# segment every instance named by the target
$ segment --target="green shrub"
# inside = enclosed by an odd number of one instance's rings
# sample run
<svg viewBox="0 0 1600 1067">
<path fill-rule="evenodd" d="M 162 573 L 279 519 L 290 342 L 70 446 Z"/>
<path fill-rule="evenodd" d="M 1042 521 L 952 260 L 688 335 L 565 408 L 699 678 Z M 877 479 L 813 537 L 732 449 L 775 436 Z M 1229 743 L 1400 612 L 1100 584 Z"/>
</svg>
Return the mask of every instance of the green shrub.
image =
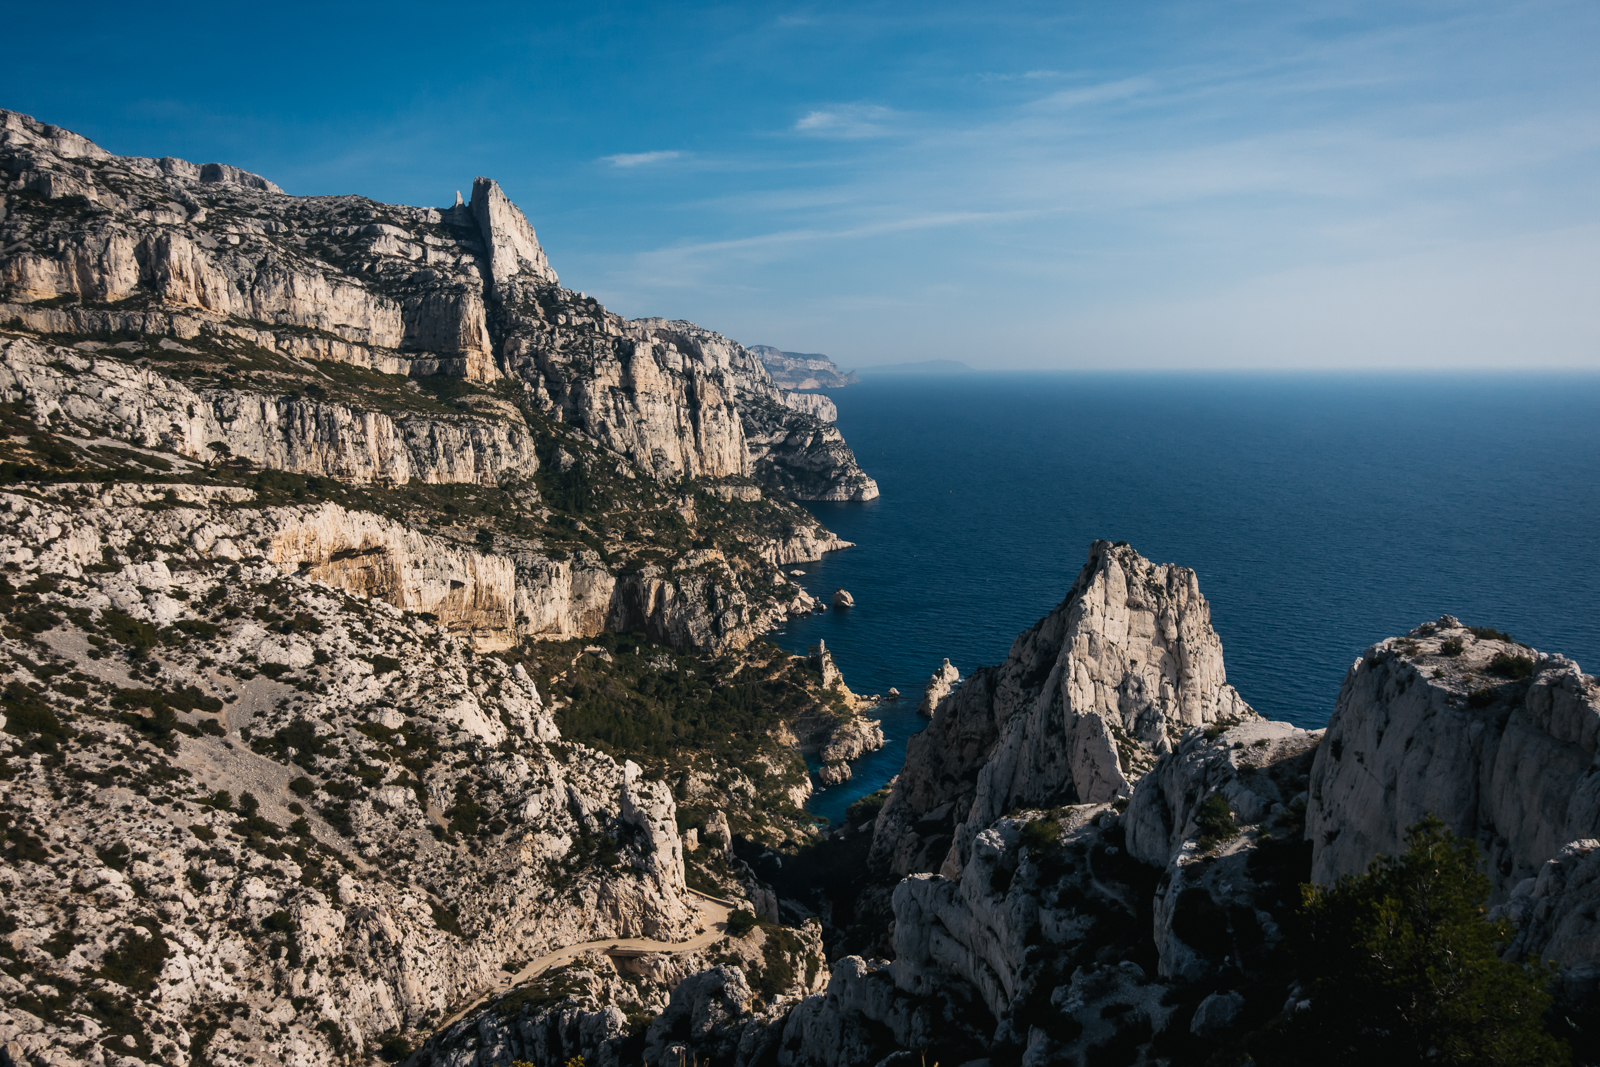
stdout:
<svg viewBox="0 0 1600 1067">
<path fill-rule="evenodd" d="M 1431 817 L 1410 828 L 1405 855 L 1374 860 L 1365 874 L 1341 879 L 1332 889 L 1306 885 L 1294 950 L 1310 992 L 1310 1008 L 1295 1014 L 1278 1034 L 1265 1036 L 1257 1061 L 1266 1064 L 1343 1065 L 1365 1063 L 1490 1064 L 1516 1067 L 1570 1063 L 1568 1048 L 1545 1031 L 1544 1017 L 1552 999 L 1546 988 L 1555 971 L 1503 961 L 1496 952 L 1511 937 L 1509 923 L 1483 919 L 1490 892 L 1490 880 L 1479 871 L 1476 845 L 1459 841 L 1439 820 Z"/>
<path fill-rule="evenodd" d="M 1494 702 L 1496 695 L 1494 690 L 1490 688 L 1479 688 L 1471 692 L 1467 698 L 1468 706 L 1475 709 L 1485 708 Z"/>
<path fill-rule="evenodd" d="M 1490 673 L 1512 680 L 1519 680 L 1531 677 L 1535 670 L 1535 663 L 1531 657 L 1510 654 L 1502 652 L 1495 655 L 1491 660 L 1487 668 Z"/>
<path fill-rule="evenodd" d="M 1511 635 L 1490 627 L 1470 627 L 1466 629 L 1479 639 L 1488 640 L 1495 640 L 1513 644 L 1516 643 Z"/>
<path fill-rule="evenodd" d="M 1459 656 L 1464 650 L 1464 642 L 1459 637 L 1453 637 L 1442 642 L 1440 647 L 1439 654 L 1448 657 L 1452 657 Z"/>
<path fill-rule="evenodd" d="M 1031 820 L 1024 825 L 1020 835 L 1020 842 L 1032 852 L 1040 852 L 1052 847 L 1058 843 L 1061 835 L 1061 826 L 1058 820 L 1051 818 Z"/>
<path fill-rule="evenodd" d="M 1224 796 L 1220 793 L 1213 793 L 1197 806 L 1194 817 L 1195 824 L 1201 835 L 1198 843 L 1202 851 L 1208 851 L 1219 843 L 1237 836 L 1239 829 L 1232 812 Z"/>
<path fill-rule="evenodd" d="M 294 931 L 298 925 L 287 910 L 279 910 L 274 912 L 261 921 L 263 929 L 269 932 L 275 932 L 288 933 Z"/>
<path fill-rule="evenodd" d="M 151 932 L 145 937 L 136 929 L 131 928 L 126 931 L 121 947 L 106 951 L 99 973 L 100 977 L 134 992 L 147 992 L 154 988 L 156 979 L 170 950 L 165 938 L 158 932 Z"/>
<path fill-rule="evenodd" d="M 101 614 L 101 623 L 112 638 L 138 653 L 155 647 L 159 638 L 155 626 L 112 609 L 102 609 Z"/>
<path fill-rule="evenodd" d="M 727 923 L 727 931 L 730 936 L 742 936 L 758 925 L 759 921 L 753 912 L 747 910 L 739 909 L 730 913 Z"/>
</svg>

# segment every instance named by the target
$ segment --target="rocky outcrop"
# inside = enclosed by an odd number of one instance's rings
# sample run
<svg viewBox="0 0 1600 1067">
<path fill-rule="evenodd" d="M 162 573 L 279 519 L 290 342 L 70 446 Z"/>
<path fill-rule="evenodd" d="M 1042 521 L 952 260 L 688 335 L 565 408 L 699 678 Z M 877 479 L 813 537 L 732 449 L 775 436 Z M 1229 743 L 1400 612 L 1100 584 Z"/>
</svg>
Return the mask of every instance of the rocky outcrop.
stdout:
<svg viewBox="0 0 1600 1067">
<path fill-rule="evenodd" d="M 850 763 L 869 753 L 883 748 L 885 742 L 881 721 L 855 715 L 836 723 L 818 750 L 818 759 L 821 764 L 817 773 L 819 783 L 824 787 L 831 787 L 849 780 L 854 775 Z"/>
<path fill-rule="evenodd" d="M 859 382 L 859 377 L 853 372 L 843 372 L 826 355 L 805 353 L 785 352 L 771 346 L 753 345 L 748 349 L 758 357 L 776 384 L 784 390 L 811 390 L 841 387 Z"/>
<path fill-rule="evenodd" d="M 1164 872 L 1153 896 L 1154 936 L 1161 977 L 1200 983 L 1224 968 L 1229 959 L 1253 953 L 1270 953 L 1284 938 L 1283 922 L 1298 901 L 1283 877 L 1273 878 L 1273 866 L 1288 868 L 1295 879 L 1309 858 L 1309 845 L 1302 843 L 1309 773 L 1322 732 L 1301 730 L 1283 722 L 1247 721 L 1222 731 L 1190 730 L 1179 747 L 1139 781 L 1121 823 L 1129 855 Z M 1213 1005 L 1209 1023 L 1197 1013 L 1202 1029 L 1217 1025 L 1224 1006 Z"/>
<path fill-rule="evenodd" d="M 1324 884 L 1363 870 L 1374 855 L 1404 852 L 1406 828 L 1432 813 L 1459 835 L 1477 842 L 1494 886 L 1494 902 L 1502 902 L 1521 882 L 1534 877 L 1570 842 L 1600 837 L 1600 780 L 1595 759 L 1600 740 L 1600 688 L 1569 659 L 1540 653 L 1487 629 L 1474 631 L 1448 616 L 1370 647 L 1349 669 L 1312 773 L 1307 835 L 1315 847 L 1313 878 Z"/>
<path fill-rule="evenodd" d="M 941 701 L 952 692 L 961 679 L 959 670 L 951 665 L 949 659 L 945 657 L 941 667 L 934 671 L 926 685 L 917 710 L 919 715 L 930 718 Z"/>
<path fill-rule="evenodd" d="M 832 596 L 832 606 L 836 609 L 841 609 L 853 607 L 855 603 L 853 596 L 847 591 L 841 588 L 835 590 Z"/>
<path fill-rule="evenodd" d="M 688 360 L 694 365 L 718 368 L 736 404 L 739 422 L 750 464 L 748 472 L 762 483 L 799 500 L 869 500 L 878 496 L 877 484 L 858 467 L 853 453 L 835 427 L 810 413 L 794 409 L 751 351 L 723 336 L 683 320 L 641 319 L 628 324 L 674 360 Z"/>
<path fill-rule="evenodd" d="M 781 393 L 784 404 L 793 409 L 809 415 L 825 423 L 833 423 L 837 421 L 838 413 L 836 404 L 832 400 L 821 394 L 792 392 L 786 390 Z"/>
<path fill-rule="evenodd" d="M 885 745 L 881 721 L 869 719 L 862 716 L 852 716 L 838 723 L 819 750 L 819 757 L 823 762 L 853 761 L 870 752 L 880 750 Z"/>
<path fill-rule="evenodd" d="M 1132 784 L 1188 727 L 1257 718 L 1226 681 L 1221 649 L 1193 570 L 1149 563 L 1125 544 L 1097 541 L 1065 601 L 1014 642 L 1005 665 L 977 670 L 938 709 L 929 728 L 909 740 L 905 767 L 877 822 L 871 853 L 874 868 L 905 874 L 936 869 L 957 877 L 977 834 L 1013 807 L 1099 802 L 1130 794 Z"/>
</svg>

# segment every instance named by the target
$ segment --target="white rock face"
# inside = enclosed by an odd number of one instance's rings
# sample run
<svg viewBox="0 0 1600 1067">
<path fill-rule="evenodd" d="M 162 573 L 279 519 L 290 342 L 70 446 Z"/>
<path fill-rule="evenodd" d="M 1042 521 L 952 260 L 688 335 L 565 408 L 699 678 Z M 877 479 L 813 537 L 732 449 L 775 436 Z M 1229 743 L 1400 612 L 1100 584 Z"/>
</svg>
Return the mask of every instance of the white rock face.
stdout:
<svg viewBox="0 0 1600 1067">
<path fill-rule="evenodd" d="M 1130 794 L 1132 783 L 1190 727 L 1257 717 L 1226 681 L 1221 648 L 1193 570 L 1150 563 L 1125 544 L 1097 541 L 1064 603 L 1015 641 L 1005 665 L 979 670 L 940 705 L 929 728 L 909 740 L 906 765 L 877 822 L 872 849 L 872 865 L 900 874 L 936 868 L 950 878 L 959 876 L 977 834 L 1013 807 L 1099 802 Z"/>
<path fill-rule="evenodd" d="M 1123 820 L 1129 854 L 1152 866 L 1166 867 L 1202 834 L 1193 821 L 1197 805 L 1214 793 L 1222 795 L 1239 824 L 1256 824 L 1267 820 L 1275 805 L 1287 809 L 1295 800 L 1300 788 L 1287 792 L 1280 771 L 1282 761 L 1309 753 L 1320 743 L 1323 731 L 1305 731 L 1283 722 L 1256 720 L 1243 722 L 1208 739 L 1198 729 L 1187 733 L 1177 750 L 1162 759 L 1137 784 Z"/>
<path fill-rule="evenodd" d="M 497 283 L 504 283 L 523 276 L 552 284 L 558 280 L 545 255 L 532 227 L 520 210 L 515 207 L 493 180 L 480 176 L 474 180 L 470 208 L 489 251 L 491 278 Z"/>
<path fill-rule="evenodd" d="M 1371 647 L 1349 669 L 1312 774 L 1307 833 L 1315 848 L 1313 878 L 1324 884 L 1363 870 L 1376 854 L 1397 855 L 1405 850 L 1405 830 L 1431 813 L 1446 822 L 1459 836 L 1477 841 L 1499 903 L 1572 841 L 1600 837 L 1600 777 L 1595 760 L 1600 733 L 1600 690 L 1572 661 L 1487 636 L 1478 637 L 1449 616 Z M 1520 658 L 1527 677 L 1515 680 L 1497 672 L 1496 656 L 1503 664 Z"/>
<path fill-rule="evenodd" d="M 825 355 L 784 352 L 771 346 L 753 345 L 748 349 L 759 358 L 777 384 L 785 390 L 809 390 L 840 387 L 859 382 L 859 377 L 853 372 L 844 372 L 829 358 Z"/>
<path fill-rule="evenodd" d="M 191 542 L 207 517 L 199 506 L 87 507 L 65 513 L 12 493 L 0 500 L 0 555 L 18 581 L 41 581 L 61 619 L 37 644 L 0 634 L 0 659 L 16 679 L 79 668 L 85 683 L 57 696 L 55 706 L 95 729 L 63 747 L 82 791 L 63 807 L 60 771 L 29 755 L 29 731 L 2 733 L 9 841 L 48 840 L 51 849 L 0 864 L 12 946 L 85 984 L 134 939 L 154 939 L 159 950 L 143 987 L 121 979 L 145 1020 L 122 1063 L 183 1061 L 190 1051 L 220 1061 L 326 1066 L 373 1052 L 388 1032 L 420 1030 L 500 982 L 502 966 L 597 937 L 687 938 L 694 929 L 669 787 L 582 746 L 565 744 L 528 673 L 378 601 L 356 598 L 258 560 L 230 566 L 202 556 Z M 0 1046 L 17 1041 L 28 1064 L 101 1063 L 100 1031 L 44 1021 L 18 1008 L 11 987 L 0 1001 Z M 179 703 L 174 726 L 110 708 L 104 699 L 137 685 Z M 105 625 L 172 627 L 148 659 L 129 659 Z M 228 1028 L 201 1031 L 194 1018 L 225 1003 L 245 1006 Z M 34 946 L 77 927 L 72 954 L 45 958 Z M 191 497 L 227 500 L 240 490 L 185 486 Z M 594 848 L 603 837 L 615 846 L 607 861 Z"/>
<path fill-rule="evenodd" d="M 121 361 L 60 350 L 48 351 L 26 338 L 0 342 L 0 399 L 27 404 L 44 419 L 57 411 L 76 422 L 98 425 L 143 447 L 170 451 L 202 462 L 213 459 L 212 442 L 226 443 L 230 454 L 262 467 L 335 478 L 355 483 L 473 483 L 493 485 L 509 476 L 530 477 L 538 466 L 531 435 L 524 424 L 469 418 L 402 418 L 302 398 L 226 389 L 209 389 L 199 394 L 150 370 L 136 369 Z"/>
<path fill-rule="evenodd" d="M 1512 888 L 1508 901 L 1491 911 L 1491 918 L 1508 918 L 1516 928 L 1516 935 L 1503 955 L 1510 960 L 1529 956 L 1576 964 L 1576 970 L 1586 971 L 1591 982 L 1596 976 L 1594 964 L 1600 960 L 1600 923 L 1595 919 L 1600 903 L 1600 839 L 1582 839 L 1566 844 L 1558 854 L 1542 864 L 1536 877 L 1525 879 Z"/>
<path fill-rule="evenodd" d="M 788 407 L 812 416 L 825 423 L 835 423 L 838 415 L 836 404 L 826 396 L 814 393 L 801 393 L 784 390 L 782 394 L 783 403 Z"/>
<path fill-rule="evenodd" d="M 482 382 L 512 376 L 533 406 L 574 426 L 656 478 L 748 476 L 798 499 L 869 499 L 878 493 L 829 419 L 832 402 L 800 396 L 787 401 L 758 358 L 733 341 L 689 323 L 650 319 L 630 324 L 582 294 L 562 289 L 526 217 L 488 177 L 475 180 L 470 203 L 442 209 L 375 204 L 359 197 L 290 198 L 269 181 L 225 165 L 112 156 L 85 139 L 15 112 L 0 112 L 0 167 L 8 192 L 36 194 L 60 210 L 60 219 L 9 211 L 0 220 L 0 321 L 20 320 L 28 330 L 86 335 L 113 332 L 247 345 L 275 355 L 350 364 L 387 374 L 450 375 Z M 388 458 L 429 442 L 399 442 L 392 426 L 361 426 L 362 412 L 287 410 L 272 397 L 264 410 L 221 413 L 222 421 L 246 420 L 241 432 L 266 438 L 311 434 L 315 439 L 281 444 L 289 452 L 373 452 L 348 477 L 428 477 Z M 522 455 L 469 463 L 496 442 L 441 442 L 440 455 L 455 454 L 482 481 Z M 175 432 L 209 433 L 206 411 L 188 412 Z M 97 209 L 79 219 L 67 199 L 80 196 Z M 288 470 L 313 470 L 310 459 L 290 457 Z M 64 299 L 94 306 L 42 307 Z"/>
<path fill-rule="evenodd" d="M 931 718 L 936 707 L 954 688 L 961 680 L 960 672 L 945 657 L 941 667 L 934 671 L 925 687 L 924 692 L 917 710 L 919 715 Z"/>
</svg>

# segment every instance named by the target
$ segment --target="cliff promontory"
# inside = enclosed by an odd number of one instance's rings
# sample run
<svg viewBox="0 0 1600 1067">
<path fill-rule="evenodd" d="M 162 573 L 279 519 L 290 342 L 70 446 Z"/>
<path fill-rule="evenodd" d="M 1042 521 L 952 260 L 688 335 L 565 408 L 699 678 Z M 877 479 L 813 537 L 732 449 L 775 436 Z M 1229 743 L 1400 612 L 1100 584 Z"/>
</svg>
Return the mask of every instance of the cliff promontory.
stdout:
<svg viewBox="0 0 1600 1067">
<path fill-rule="evenodd" d="M 936 708 L 929 728 L 909 741 L 906 764 L 874 830 L 872 863 L 898 874 L 935 870 L 958 876 L 977 834 L 1012 807 L 1105 802 L 1129 795 L 1133 782 L 1176 742 L 1185 728 L 1256 717 L 1225 679 L 1221 649 L 1193 570 L 1148 562 L 1126 544 L 1097 541 L 1065 601 L 1014 642 L 1004 665 L 977 670 Z"/>
</svg>

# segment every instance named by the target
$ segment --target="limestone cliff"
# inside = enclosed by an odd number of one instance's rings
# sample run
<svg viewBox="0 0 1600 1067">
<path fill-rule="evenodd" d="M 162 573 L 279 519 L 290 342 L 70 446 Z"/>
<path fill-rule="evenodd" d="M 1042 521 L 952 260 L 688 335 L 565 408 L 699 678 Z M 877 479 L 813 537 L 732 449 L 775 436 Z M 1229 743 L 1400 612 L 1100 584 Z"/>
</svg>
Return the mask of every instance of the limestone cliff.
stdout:
<svg viewBox="0 0 1600 1067">
<path fill-rule="evenodd" d="M 786 352 L 767 345 L 751 345 L 750 349 L 763 363 L 776 384 L 787 390 L 812 390 L 842 387 L 859 382 L 859 376 L 852 372 L 843 371 L 826 355 L 811 353 Z"/>
<path fill-rule="evenodd" d="M 1256 717 L 1225 679 L 1221 648 L 1193 570 L 1149 563 L 1125 544 L 1097 541 L 1065 601 L 1014 642 L 1004 665 L 978 670 L 939 704 L 929 728 L 909 740 L 905 767 L 877 823 L 872 850 L 873 866 L 902 874 L 939 869 L 952 878 L 959 874 L 977 834 L 1012 807 L 1101 802 L 1130 794 L 1132 783 L 1189 727 Z"/>
<path fill-rule="evenodd" d="M 1315 848 L 1313 876 L 1323 884 L 1362 870 L 1375 855 L 1403 852 L 1406 828 L 1430 814 L 1443 819 L 1458 835 L 1477 841 L 1500 903 L 1523 881 L 1533 878 L 1570 843 L 1600 837 L 1600 688 L 1568 658 L 1538 652 L 1491 630 L 1472 629 L 1447 616 L 1370 647 L 1349 669 L 1312 773 L 1307 833 Z"/>
<path fill-rule="evenodd" d="M 0 319 L 40 332 L 226 338 L 292 357 L 325 359 L 389 373 L 446 374 L 481 382 L 509 377 L 537 408 L 565 421 L 656 478 L 755 476 L 779 491 L 804 499 L 865 499 L 877 493 L 817 404 L 789 405 L 759 360 L 738 344 L 687 323 L 626 322 L 583 294 L 562 288 L 526 218 L 492 179 L 475 179 L 470 203 L 443 209 L 378 204 L 360 197 L 291 197 L 267 180 L 221 165 L 113 156 L 82 138 L 12 111 L 0 111 L 0 182 L 6 194 L 0 224 Z"/>
</svg>

